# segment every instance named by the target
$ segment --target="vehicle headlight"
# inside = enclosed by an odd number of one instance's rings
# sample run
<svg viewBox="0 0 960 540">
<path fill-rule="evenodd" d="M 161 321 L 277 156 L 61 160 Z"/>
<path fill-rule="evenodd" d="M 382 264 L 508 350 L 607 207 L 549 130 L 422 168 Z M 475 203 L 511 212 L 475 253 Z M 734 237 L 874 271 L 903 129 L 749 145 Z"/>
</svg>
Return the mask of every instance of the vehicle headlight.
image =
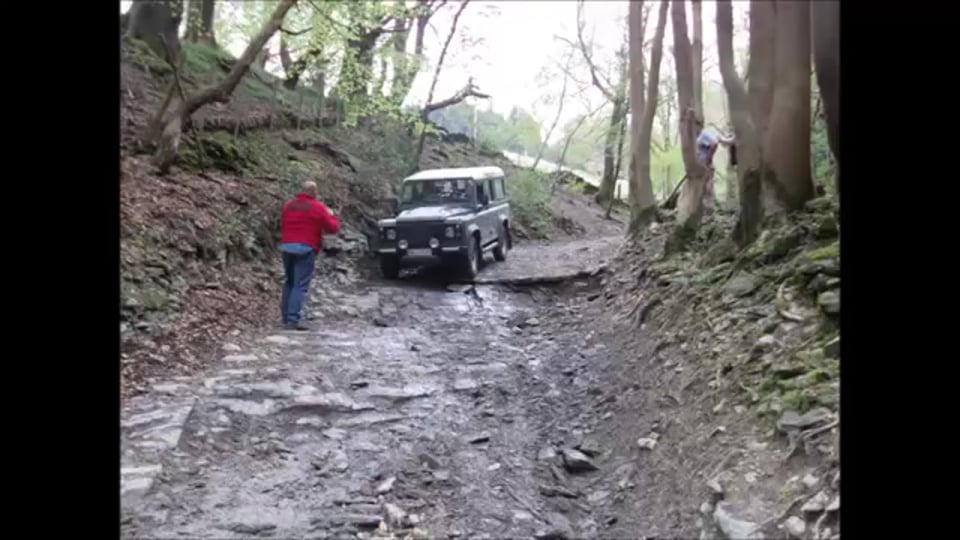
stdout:
<svg viewBox="0 0 960 540">
<path fill-rule="evenodd" d="M 436 238 L 431 238 L 429 241 L 429 247 L 433 249 L 436 249 L 440 244 L 439 240 Z"/>
<path fill-rule="evenodd" d="M 400 240 L 398 243 L 398 247 L 401 249 L 406 249 L 408 246 L 408 242 L 405 240 Z"/>
<path fill-rule="evenodd" d="M 444 234 L 446 238 L 454 238 L 455 236 L 455 227 L 453 226 L 446 226 Z"/>
<path fill-rule="evenodd" d="M 385 233 L 386 239 L 391 240 L 391 241 L 396 239 L 396 230 L 391 228 L 392 229 L 386 229 Z"/>
</svg>

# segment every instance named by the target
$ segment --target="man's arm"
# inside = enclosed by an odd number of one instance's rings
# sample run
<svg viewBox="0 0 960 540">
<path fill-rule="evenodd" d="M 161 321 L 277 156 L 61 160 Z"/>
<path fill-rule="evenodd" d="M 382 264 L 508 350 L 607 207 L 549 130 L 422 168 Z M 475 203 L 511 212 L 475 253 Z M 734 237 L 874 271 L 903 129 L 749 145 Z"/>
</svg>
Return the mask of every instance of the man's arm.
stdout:
<svg viewBox="0 0 960 540">
<path fill-rule="evenodd" d="M 324 233 L 329 234 L 336 234 L 339 230 L 340 226 L 338 218 L 332 214 L 329 210 L 323 203 L 318 201 L 317 204 L 316 209 L 320 222 L 321 227 Z"/>
</svg>

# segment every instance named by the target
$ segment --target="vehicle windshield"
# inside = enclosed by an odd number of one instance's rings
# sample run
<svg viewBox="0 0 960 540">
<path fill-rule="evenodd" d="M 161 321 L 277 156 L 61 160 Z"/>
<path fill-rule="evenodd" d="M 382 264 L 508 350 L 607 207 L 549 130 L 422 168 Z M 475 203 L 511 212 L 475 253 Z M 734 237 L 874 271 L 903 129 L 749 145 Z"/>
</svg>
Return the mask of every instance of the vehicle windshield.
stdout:
<svg viewBox="0 0 960 540">
<path fill-rule="evenodd" d="M 424 204 L 437 203 L 441 204 L 456 203 L 467 203 L 471 201 L 471 181 L 467 179 L 440 179 L 436 180 L 420 180 L 408 181 L 403 184 L 401 198 L 401 204 Z"/>
</svg>

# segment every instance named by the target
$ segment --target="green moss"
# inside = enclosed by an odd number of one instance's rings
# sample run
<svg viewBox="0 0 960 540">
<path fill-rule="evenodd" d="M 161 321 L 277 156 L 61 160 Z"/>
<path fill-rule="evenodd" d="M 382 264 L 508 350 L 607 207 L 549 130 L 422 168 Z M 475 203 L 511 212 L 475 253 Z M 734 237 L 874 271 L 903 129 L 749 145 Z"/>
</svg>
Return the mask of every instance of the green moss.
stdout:
<svg viewBox="0 0 960 540">
<path fill-rule="evenodd" d="M 137 39 L 127 38 L 124 50 L 132 62 L 142 68 L 146 69 L 155 74 L 165 75 L 172 72 L 170 65 L 153 51 L 147 42 Z"/>
<path fill-rule="evenodd" d="M 220 76 L 227 71 L 225 67 L 230 65 L 234 60 L 228 51 L 201 43 L 182 42 L 183 66 L 184 72 L 189 75 L 198 75 L 210 77 Z"/>
<path fill-rule="evenodd" d="M 817 367 L 823 365 L 825 358 L 822 348 L 815 348 L 813 349 L 808 349 L 799 351 L 794 354 L 794 358 L 805 366 L 812 369 Z"/>
<path fill-rule="evenodd" d="M 815 402 L 810 395 L 800 390 L 791 390 L 782 395 L 780 402 L 784 410 L 793 410 L 801 413 L 805 412 L 813 407 Z"/>
<path fill-rule="evenodd" d="M 825 370 L 819 369 L 814 369 L 795 377 L 778 381 L 778 385 L 785 390 L 801 390 L 815 385 L 816 383 L 825 381 L 830 379 L 830 375 Z"/>
<path fill-rule="evenodd" d="M 836 259 L 840 257 L 840 253 L 839 242 L 837 241 L 822 247 L 808 251 L 803 254 L 803 257 L 809 261 L 814 262 L 829 259 Z"/>
</svg>

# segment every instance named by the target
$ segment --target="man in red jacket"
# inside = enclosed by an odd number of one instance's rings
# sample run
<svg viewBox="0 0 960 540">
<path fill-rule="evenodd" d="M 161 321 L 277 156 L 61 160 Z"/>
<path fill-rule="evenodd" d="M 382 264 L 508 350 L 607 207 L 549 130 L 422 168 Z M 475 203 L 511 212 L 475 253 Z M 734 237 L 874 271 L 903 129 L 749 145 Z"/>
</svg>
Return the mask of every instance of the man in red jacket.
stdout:
<svg viewBox="0 0 960 540">
<path fill-rule="evenodd" d="M 280 247 L 286 278 L 282 291 L 281 312 L 284 325 L 288 329 L 304 331 L 308 329 L 300 323 L 300 313 L 306 301 L 315 266 L 315 259 L 320 250 L 324 233 L 335 234 L 339 231 L 339 221 L 324 204 L 317 200 L 317 184 L 312 181 L 305 181 L 302 186 L 302 191 L 284 205 L 281 217 L 281 243 Z"/>
</svg>

